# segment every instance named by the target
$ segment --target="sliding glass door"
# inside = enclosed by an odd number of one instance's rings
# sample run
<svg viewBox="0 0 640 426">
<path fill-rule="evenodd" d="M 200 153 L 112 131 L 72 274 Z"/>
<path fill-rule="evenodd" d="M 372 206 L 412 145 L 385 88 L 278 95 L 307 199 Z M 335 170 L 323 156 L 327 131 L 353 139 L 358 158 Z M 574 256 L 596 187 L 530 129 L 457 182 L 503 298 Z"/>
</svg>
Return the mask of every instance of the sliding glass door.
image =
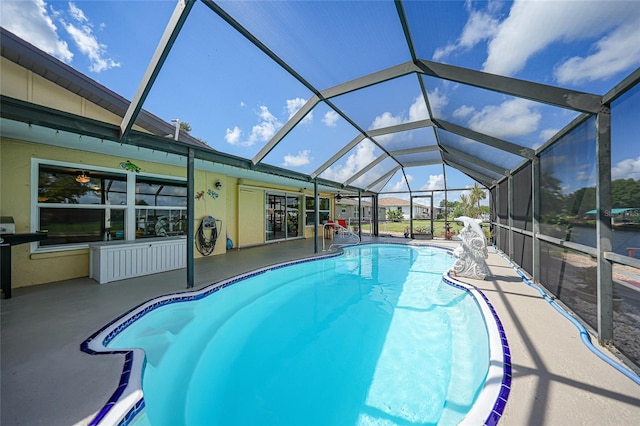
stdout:
<svg viewBox="0 0 640 426">
<path fill-rule="evenodd" d="M 286 235 L 286 231 L 284 226 L 284 222 L 286 211 L 286 196 L 267 194 L 266 228 L 266 240 L 268 241 L 272 240 L 285 239 Z"/>
<path fill-rule="evenodd" d="M 273 194 L 266 194 L 266 235 L 265 237 L 266 241 L 281 240 L 298 237 L 300 234 L 299 230 L 300 202 L 299 196 L 293 196 Z"/>
</svg>

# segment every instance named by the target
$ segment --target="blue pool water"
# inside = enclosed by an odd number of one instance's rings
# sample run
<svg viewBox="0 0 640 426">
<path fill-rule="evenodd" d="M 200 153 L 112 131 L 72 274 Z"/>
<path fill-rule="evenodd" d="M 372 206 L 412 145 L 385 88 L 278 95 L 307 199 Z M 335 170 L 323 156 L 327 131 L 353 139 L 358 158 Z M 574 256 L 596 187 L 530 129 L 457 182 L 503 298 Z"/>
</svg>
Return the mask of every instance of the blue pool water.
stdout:
<svg viewBox="0 0 640 426">
<path fill-rule="evenodd" d="M 430 424 L 457 424 L 471 408 L 485 380 L 489 366 L 489 349 L 487 329 L 476 300 L 465 291 L 442 282 L 442 274 L 454 261 L 444 250 L 394 245 L 368 245 L 345 249 L 344 255 L 271 270 L 241 281 L 196 301 L 172 303 L 158 308 L 137 319 L 108 343 L 109 348 L 143 348 L 147 356 L 142 386 L 146 406 L 144 415 L 135 424 L 168 425 L 224 424 L 269 425 Z"/>
</svg>

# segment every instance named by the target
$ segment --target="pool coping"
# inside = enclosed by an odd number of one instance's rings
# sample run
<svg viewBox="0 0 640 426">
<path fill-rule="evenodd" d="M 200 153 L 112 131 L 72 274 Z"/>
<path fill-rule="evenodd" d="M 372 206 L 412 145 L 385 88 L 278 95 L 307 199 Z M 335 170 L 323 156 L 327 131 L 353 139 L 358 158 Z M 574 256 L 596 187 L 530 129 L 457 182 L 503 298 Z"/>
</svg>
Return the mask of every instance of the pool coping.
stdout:
<svg viewBox="0 0 640 426">
<path fill-rule="evenodd" d="M 510 391 L 512 379 L 511 360 L 510 350 L 504 329 L 496 311 L 482 291 L 470 284 L 464 282 L 453 276 L 449 271 L 443 274 L 443 281 L 448 284 L 463 289 L 473 296 L 480 309 L 485 321 L 489 339 L 489 367 L 484 385 L 471 409 L 458 425 L 477 425 L 496 426 L 504 412 Z"/>
<path fill-rule="evenodd" d="M 199 289 L 173 293 L 157 297 L 143 303 L 114 319 L 81 343 L 80 350 L 91 355 L 103 355 L 124 354 L 125 361 L 118 386 L 107 402 L 90 421 L 89 426 L 112 425 L 129 426 L 145 408 L 145 403 L 142 390 L 142 379 L 147 357 L 142 349 L 113 350 L 106 347 L 119 333 L 141 317 L 161 306 L 176 303 L 198 300 L 245 279 L 273 270 L 289 266 L 343 255 L 344 251 L 340 247 L 337 251 L 306 258 L 283 262 L 257 269 L 211 284 Z M 510 354 L 505 333 L 497 314 L 485 295 L 475 287 L 455 278 L 446 271 L 443 275 L 443 282 L 462 289 L 473 296 L 483 315 L 489 336 L 490 362 L 485 384 L 474 405 L 460 423 L 472 425 L 482 424 L 489 426 L 496 425 L 503 413 L 511 386 L 511 371 Z M 374 245 L 382 244 L 401 245 L 411 247 L 431 247 L 451 253 L 452 249 L 431 245 L 412 245 L 400 243 L 370 243 Z"/>
</svg>

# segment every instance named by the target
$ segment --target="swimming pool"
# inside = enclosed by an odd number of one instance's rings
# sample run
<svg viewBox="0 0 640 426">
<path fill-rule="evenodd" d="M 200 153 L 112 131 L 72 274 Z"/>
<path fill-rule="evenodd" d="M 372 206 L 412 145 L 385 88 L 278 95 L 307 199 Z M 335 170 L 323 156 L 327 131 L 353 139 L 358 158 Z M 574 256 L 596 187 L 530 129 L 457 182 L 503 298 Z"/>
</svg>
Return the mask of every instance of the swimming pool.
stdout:
<svg viewBox="0 0 640 426">
<path fill-rule="evenodd" d="M 87 351 L 127 352 L 128 360 L 119 389 L 123 389 L 113 405 L 123 407 L 106 410 L 102 418 L 114 418 L 124 411 L 125 423 L 146 424 L 334 424 L 411 423 L 444 424 L 498 422 L 508 391 L 506 339 L 491 308 L 480 293 L 442 275 L 454 261 L 444 249 L 395 245 L 366 245 L 346 249 L 342 255 L 260 270 L 196 292 L 168 296 L 146 303 L 102 330 L 86 342 Z M 129 352 L 125 349 L 144 348 L 146 363 L 140 349 Z"/>
</svg>

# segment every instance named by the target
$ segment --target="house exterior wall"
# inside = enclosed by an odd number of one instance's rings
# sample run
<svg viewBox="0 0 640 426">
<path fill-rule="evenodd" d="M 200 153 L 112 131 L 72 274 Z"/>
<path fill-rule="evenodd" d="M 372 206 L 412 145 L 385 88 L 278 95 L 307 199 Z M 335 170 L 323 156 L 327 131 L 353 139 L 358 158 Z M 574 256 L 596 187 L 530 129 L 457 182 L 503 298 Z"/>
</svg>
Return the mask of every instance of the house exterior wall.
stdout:
<svg viewBox="0 0 640 426">
<path fill-rule="evenodd" d="M 233 177 L 225 176 L 223 180 L 221 180 L 226 198 L 226 224 L 225 228 L 227 237 L 230 238 L 233 244 L 233 248 L 238 248 L 239 240 L 239 221 L 238 214 L 239 210 L 238 205 L 239 202 L 238 179 Z M 226 240 L 225 242 L 225 248 L 226 246 Z"/>
<path fill-rule="evenodd" d="M 120 125 L 122 118 L 77 95 L 26 69 L 1 56 L 0 61 L 0 87 L 2 95 L 48 107 L 54 109 L 71 113 L 115 125 Z M 134 124 L 133 129 L 146 132 L 146 130 Z"/>
<path fill-rule="evenodd" d="M 29 100 L 29 89 L 30 85 L 29 80 L 32 73 L 26 69 L 3 57 L 0 57 L 0 64 L 2 72 L 0 74 L 0 86 L 3 95 L 22 100 Z"/>
<path fill-rule="evenodd" d="M 31 198 L 32 184 L 32 158 L 82 164 L 87 164 L 88 168 L 95 166 L 118 170 L 120 162 L 125 161 L 121 157 L 22 141 L 2 139 L 0 154 L 0 215 L 13 217 L 16 225 L 16 233 L 31 233 L 32 202 Z M 12 279 L 14 288 L 54 281 L 87 276 L 89 272 L 88 248 L 80 249 L 43 252 L 32 252 L 30 244 L 22 244 L 12 247 Z M 228 185 L 223 184 L 223 189 L 217 190 L 219 197 L 215 199 L 207 196 L 195 201 L 195 223 L 196 229 L 204 216 L 211 215 L 221 220 L 223 228 L 213 254 L 220 254 L 227 251 L 224 240 L 228 213 L 226 196 Z M 135 160 L 136 165 L 140 166 L 144 173 L 181 178 L 187 176 L 185 168 L 149 161 Z M 215 180 L 226 182 L 226 176 L 203 170 L 195 170 L 195 191 L 211 189 Z M 196 250 L 195 257 L 202 257 Z"/>
<path fill-rule="evenodd" d="M 135 153 L 135 149 L 106 141 L 102 143 L 89 141 L 79 149 L 77 138 L 73 149 L 65 146 L 68 133 L 51 130 L 51 143 L 33 142 L 27 133 L 21 140 L 4 138 L 0 139 L 0 216 L 13 216 L 17 233 L 34 233 L 35 201 L 32 194 L 37 194 L 37 164 L 33 161 L 67 163 L 81 166 L 85 164 L 88 170 L 97 167 L 121 173 L 120 163 L 129 159 L 141 168 L 140 175 L 160 176 L 183 181 L 186 177 L 186 162 L 182 161 L 183 165 L 168 164 L 168 154 L 159 151 L 145 154 Z M 203 217 L 210 215 L 223 221 L 213 255 L 226 254 L 226 235 L 233 240 L 234 247 L 238 247 L 265 243 L 265 192 L 296 194 L 300 196 L 300 210 L 299 217 L 303 238 L 313 238 L 313 226 L 304 226 L 305 214 L 305 195 L 313 197 L 313 191 L 274 185 L 240 179 L 207 170 L 196 163 L 194 189 L 196 193 L 204 191 L 204 196 L 195 200 L 195 228 L 197 229 Z M 4 58 L 1 58 L 0 87 L 2 95 L 116 125 L 121 123 L 120 117 L 79 96 L 74 94 Z M 12 249 L 12 287 L 16 288 L 81 277 L 89 276 L 89 249 L 54 247 L 38 251 L 37 243 L 15 245 Z M 242 197 L 241 187 L 256 187 L 259 195 L 248 200 Z M 321 193 L 320 197 L 329 197 L 331 201 L 331 216 L 336 211 L 330 194 Z M 217 198 L 206 195 L 209 188 L 219 194 Z M 216 189 L 214 185 L 218 179 L 222 184 L 222 189 Z M 203 257 L 196 249 L 194 257 Z M 322 224 L 317 233 L 322 236 Z M 120 156 L 118 147 L 123 148 Z"/>
<path fill-rule="evenodd" d="M 265 191 L 257 188 L 237 185 L 238 199 L 238 223 L 242 224 L 238 230 L 238 247 L 244 247 L 263 243 L 265 238 Z"/>
<path fill-rule="evenodd" d="M 223 222 L 213 255 L 226 254 L 226 236 L 232 239 L 235 248 L 265 243 L 265 192 L 296 194 L 300 196 L 301 206 L 299 220 L 304 221 L 304 196 L 313 194 L 282 186 L 266 186 L 258 181 L 248 181 L 205 170 L 195 170 L 195 192 L 205 191 L 205 195 L 195 201 L 195 217 L 194 228 L 198 228 L 203 217 L 211 215 Z M 87 168 L 98 167 L 120 172 L 119 164 L 128 158 L 87 151 L 5 138 L 1 140 L 0 159 L 0 215 L 14 217 L 16 233 L 27 233 L 37 231 L 31 225 L 35 206 L 31 196 L 32 185 L 37 186 L 32 177 L 36 172 L 31 159 L 78 164 L 86 164 Z M 12 287 L 16 288 L 56 281 L 89 276 L 89 248 L 63 249 L 42 252 L 35 250 L 36 244 L 22 244 L 12 247 Z M 165 153 L 157 152 L 149 160 L 131 159 L 143 170 L 139 175 L 165 176 L 184 180 L 187 168 L 160 163 Z M 303 238 L 313 238 L 313 226 L 303 226 Z M 247 198 L 243 196 L 243 189 L 250 188 L 255 196 Z M 206 194 L 210 188 L 220 196 L 214 199 Z M 218 179 L 223 184 L 221 189 L 215 189 L 214 184 Z M 195 258 L 203 257 L 196 249 Z M 322 235 L 321 225 L 318 230 L 318 235 Z M 323 192 L 320 196 L 329 197 Z"/>
<path fill-rule="evenodd" d="M 344 219 L 346 220 L 351 219 L 352 222 L 358 218 L 357 211 L 358 213 L 358 205 L 341 204 L 337 203 L 335 205 L 335 219 Z M 363 221 L 367 221 L 371 220 L 371 214 L 372 210 L 370 205 L 363 205 L 362 208 L 364 210 L 364 214 L 361 214 Z M 346 212 L 342 213 L 343 208 Z"/>
<path fill-rule="evenodd" d="M 379 216 L 381 220 L 387 220 L 387 211 L 397 211 L 399 207 L 403 214 L 404 219 L 408 220 L 410 217 L 410 206 L 387 206 L 379 208 Z M 421 216 L 429 217 L 429 208 L 422 207 L 418 206 L 414 206 L 413 211 L 414 211 L 413 216 L 414 218 L 423 217 Z"/>
</svg>

